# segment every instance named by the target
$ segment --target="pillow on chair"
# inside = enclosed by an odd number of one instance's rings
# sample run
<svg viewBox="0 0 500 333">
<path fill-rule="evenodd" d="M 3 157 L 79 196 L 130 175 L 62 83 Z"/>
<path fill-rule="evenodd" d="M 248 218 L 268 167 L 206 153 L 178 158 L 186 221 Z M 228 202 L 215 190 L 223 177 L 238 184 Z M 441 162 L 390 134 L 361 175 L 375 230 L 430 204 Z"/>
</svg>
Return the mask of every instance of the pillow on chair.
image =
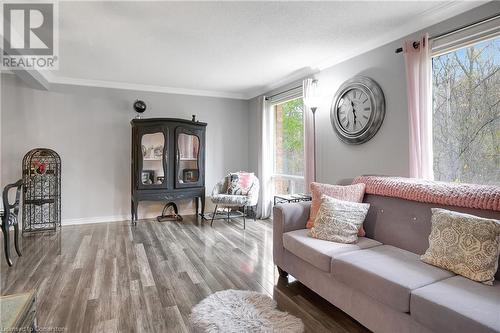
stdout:
<svg viewBox="0 0 500 333">
<path fill-rule="evenodd" d="M 244 172 L 241 171 L 236 173 L 230 173 L 227 177 L 228 179 L 227 194 L 232 195 L 247 195 L 253 185 L 253 181 L 254 173 Z"/>
<path fill-rule="evenodd" d="M 312 196 L 312 202 L 310 210 L 310 215 L 306 227 L 309 229 L 313 227 L 316 216 L 321 204 L 321 198 L 323 194 L 333 198 L 340 200 L 361 203 L 363 199 L 365 191 L 365 184 L 363 183 L 352 185 L 343 186 L 339 185 L 334 185 L 312 182 L 310 188 Z M 365 232 L 363 226 L 361 225 L 358 232 L 358 237 L 365 237 Z"/>
</svg>

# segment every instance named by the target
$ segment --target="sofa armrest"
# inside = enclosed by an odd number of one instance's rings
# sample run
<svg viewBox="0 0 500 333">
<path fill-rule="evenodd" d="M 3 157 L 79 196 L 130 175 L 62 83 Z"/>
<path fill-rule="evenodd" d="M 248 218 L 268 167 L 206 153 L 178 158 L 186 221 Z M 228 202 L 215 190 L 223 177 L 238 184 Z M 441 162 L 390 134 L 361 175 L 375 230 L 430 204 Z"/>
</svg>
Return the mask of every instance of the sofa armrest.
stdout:
<svg viewBox="0 0 500 333">
<path fill-rule="evenodd" d="M 301 202 L 299 203 L 295 203 L 279 204 L 273 208 L 273 258 L 275 264 L 281 267 L 283 262 L 283 239 L 282 235 L 286 232 L 306 228 L 306 224 L 309 217 L 311 202 Z"/>
</svg>

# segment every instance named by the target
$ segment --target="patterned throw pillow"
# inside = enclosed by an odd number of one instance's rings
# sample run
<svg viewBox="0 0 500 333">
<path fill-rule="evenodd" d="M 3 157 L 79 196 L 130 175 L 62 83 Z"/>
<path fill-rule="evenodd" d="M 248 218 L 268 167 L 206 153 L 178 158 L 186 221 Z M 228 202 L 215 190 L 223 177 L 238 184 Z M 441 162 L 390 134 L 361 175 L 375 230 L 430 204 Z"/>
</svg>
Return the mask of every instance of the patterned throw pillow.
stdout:
<svg viewBox="0 0 500 333">
<path fill-rule="evenodd" d="M 309 233 L 310 237 L 341 243 L 356 243 L 358 238 L 357 233 L 367 214 L 370 205 L 365 203 L 358 203 L 340 200 L 324 195 L 321 198 L 320 208 L 317 213 L 315 222 Z"/>
<path fill-rule="evenodd" d="M 321 203 L 321 199 L 322 195 L 326 195 L 341 200 L 355 202 L 362 202 L 365 191 L 365 184 L 362 183 L 358 184 L 345 186 L 325 184 L 313 182 L 310 186 L 312 197 L 312 202 L 310 210 L 310 216 L 307 222 L 306 226 L 309 230 L 314 225 L 315 219 Z M 365 232 L 361 224 L 358 234 L 361 237 L 365 236 Z"/>
<path fill-rule="evenodd" d="M 431 233 L 429 237 L 429 247 L 425 253 L 420 259 L 429 264 L 440 267 L 475 281 L 489 285 L 493 283 L 497 269 L 500 247 L 500 220 L 482 218 L 472 215 L 437 208 L 433 208 Z"/>
<path fill-rule="evenodd" d="M 235 173 L 231 173 L 227 176 L 228 178 L 227 194 L 234 195 L 247 195 L 251 188 L 252 188 L 253 184 L 252 180 L 254 175 L 253 173 L 243 172 L 242 171 Z"/>
</svg>

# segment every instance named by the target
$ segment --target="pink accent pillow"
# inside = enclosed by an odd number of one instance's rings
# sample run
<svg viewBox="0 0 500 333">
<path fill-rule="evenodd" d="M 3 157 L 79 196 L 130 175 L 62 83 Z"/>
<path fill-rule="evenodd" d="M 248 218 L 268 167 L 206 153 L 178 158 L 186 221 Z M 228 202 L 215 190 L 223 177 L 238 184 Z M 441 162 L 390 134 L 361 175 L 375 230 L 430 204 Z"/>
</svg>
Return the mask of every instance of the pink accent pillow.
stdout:
<svg viewBox="0 0 500 333">
<path fill-rule="evenodd" d="M 312 202 L 310 210 L 310 216 L 307 222 L 306 227 L 309 229 L 313 227 L 315 219 L 321 203 L 321 196 L 325 195 L 341 200 L 361 203 L 363 199 L 365 191 L 365 184 L 362 183 L 346 186 L 325 184 L 312 182 L 310 186 L 312 197 Z M 364 237 L 366 234 L 362 225 L 358 231 L 358 237 Z"/>
<path fill-rule="evenodd" d="M 251 185 L 251 181 L 254 175 L 253 173 L 244 172 L 240 171 L 239 174 L 239 183 L 242 189 L 248 189 Z"/>
</svg>

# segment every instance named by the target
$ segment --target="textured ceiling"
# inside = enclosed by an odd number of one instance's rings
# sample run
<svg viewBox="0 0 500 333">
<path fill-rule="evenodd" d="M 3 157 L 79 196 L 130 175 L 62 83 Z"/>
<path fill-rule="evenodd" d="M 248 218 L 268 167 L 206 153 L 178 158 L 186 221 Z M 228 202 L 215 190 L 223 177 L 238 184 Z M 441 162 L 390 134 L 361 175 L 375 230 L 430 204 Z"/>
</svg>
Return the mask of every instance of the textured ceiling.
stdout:
<svg viewBox="0 0 500 333">
<path fill-rule="evenodd" d="M 369 2 L 127 2 L 60 2 L 60 68 L 48 77 L 52 81 L 61 83 L 127 87 L 148 90 L 163 90 L 243 98 L 251 97 L 295 77 L 299 77 L 313 70 L 327 66 L 375 47 L 379 43 L 385 43 L 430 24 L 438 22 L 455 14 L 450 2 L 389 2 L 385 1 Z"/>
</svg>

